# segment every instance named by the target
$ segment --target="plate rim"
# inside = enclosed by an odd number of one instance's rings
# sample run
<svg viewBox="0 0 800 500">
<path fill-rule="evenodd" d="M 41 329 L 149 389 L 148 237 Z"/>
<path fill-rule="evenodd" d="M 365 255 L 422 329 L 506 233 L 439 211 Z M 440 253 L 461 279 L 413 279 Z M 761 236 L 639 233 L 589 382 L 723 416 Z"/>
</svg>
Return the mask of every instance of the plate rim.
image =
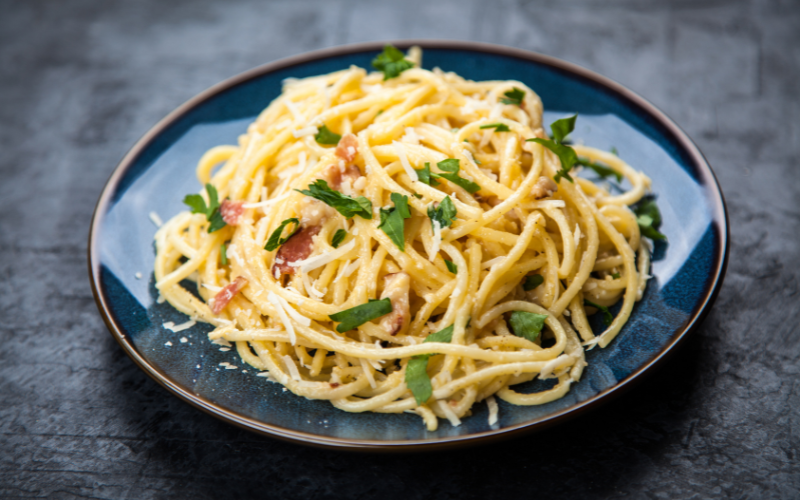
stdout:
<svg viewBox="0 0 800 500">
<path fill-rule="evenodd" d="M 187 403 L 218 419 L 256 433 L 290 442 L 326 448 L 360 451 L 410 451 L 439 449 L 480 444 L 545 429 L 589 411 L 624 393 L 661 365 L 707 316 L 722 286 L 729 259 L 730 236 L 729 219 L 724 196 L 716 176 L 708 161 L 688 135 L 663 112 L 647 100 L 621 84 L 576 64 L 528 50 L 490 43 L 458 40 L 418 39 L 363 42 L 336 46 L 302 53 L 257 66 L 222 81 L 197 94 L 168 114 L 147 131 L 122 158 L 105 184 L 93 213 L 88 239 L 87 255 L 89 276 L 94 300 L 111 335 L 140 369 L 168 391 Z M 165 373 L 145 360 L 113 318 L 101 284 L 98 235 L 120 181 L 141 153 L 168 127 L 198 105 L 234 86 L 265 74 L 298 65 L 332 57 L 367 51 L 380 51 L 387 43 L 402 49 L 415 45 L 432 49 L 464 50 L 523 59 L 589 80 L 629 100 L 648 114 L 669 132 L 698 168 L 699 183 L 703 186 L 707 200 L 711 202 L 712 223 L 717 229 L 715 237 L 719 243 L 711 280 L 699 307 L 687 322 L 653 358 L 635 370 L 622 381 L 573 406 L 563 409 L 536 421 L 520 423 L 509 427 L 460 436 L 448 436 L 433 440 L 392 440 L 386 441 L 331 437 L 297 431 L 258 421 L 222 407 L 178 385 Z"/>
</svg>

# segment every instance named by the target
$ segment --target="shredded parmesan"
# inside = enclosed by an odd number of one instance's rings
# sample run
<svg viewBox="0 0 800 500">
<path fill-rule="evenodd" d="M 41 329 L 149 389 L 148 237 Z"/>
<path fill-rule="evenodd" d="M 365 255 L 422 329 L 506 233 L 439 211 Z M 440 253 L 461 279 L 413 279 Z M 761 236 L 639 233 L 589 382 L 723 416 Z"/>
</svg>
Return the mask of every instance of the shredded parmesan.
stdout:
<svg viewBox="0 0 800 500">
<path fill-rule="evenodd" d="M 406 173 L 411 179 L 413 181 L 418 181 L 419 179 L 417 174 L 410 164 L 402 145 L 396 141 L 393 141 L 393 146 L 397 155 L 401 162 L 401 164 Z"/>
<path fill-rule="evenodd" d="M 160 228 L 163 224 L 163 222 L 159 215 L 154 211 L 149 212 L 149 217 L 155 226 Z"/>
<path fill-rule="evenodd" d="M 299 267 L 302 272 L 307 273 L 315 269 L 325 265 L 333 261 L 341 258 L 355 248 L 356 240 L 354 239 L 348 243 L 331 252 L 310 257 L 302 261 L 292 263 L 288 264 L 294 267 Z"/>
<path fill-rule="evenodd" d="M 178 325 L 176 325 L 172 322 L 166 322 L 162 325 L 164 328 L 176 333 L 190 328 L 196 324 L 196 320 L 190 320 L 186 322 Z"/>
<path fill-rule="evenodd" d="M 288 355 L 284 355 L 282 358 L 286 365 L 288 371 L 292 379 L 296 381 L 300 381 L 302 380 L 298 369 L 293 359 Z"/>
<path fill-rule="evenodd" d="M 432 223 L 433 227 L 433 244 L 432 244 L 429 256 L 429 260 L 433 261 L 438 253 L 439 253 L 442 241 L 441 226 L 438 220 L 434 220 Z"/>
<path fill-rule="evenodd" d="M 497 424 L 498 420 L 498 409 L 499 411 L 498 405 L 494 397 L 491 396 L 486 399 L 487 406 L 489 411 L 488 422 L 490 426 Z"/>
</svg>

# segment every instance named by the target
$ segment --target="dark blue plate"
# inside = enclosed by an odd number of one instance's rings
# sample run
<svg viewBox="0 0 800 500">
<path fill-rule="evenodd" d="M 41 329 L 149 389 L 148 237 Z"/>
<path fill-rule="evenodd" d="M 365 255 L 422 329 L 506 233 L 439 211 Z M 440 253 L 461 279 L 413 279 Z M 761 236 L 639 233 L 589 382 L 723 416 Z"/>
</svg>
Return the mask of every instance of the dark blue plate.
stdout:
<svg viewBox="0 0 800 500">
<path fill-rule="evenodd" d="M 468 42 L 408 41 L 394 43 L 402 49 L 414 44 L 423 46 L 423 67 L 439 67 L 473 80 L 515 79 L 526 83 L 542 97 L 548 123 L 568 113 L 579 112 L 578 126 L 572 136 L 588 145 L 606 149 L 616 147 L 622 158 L 651 177 L 663 218 L 662 230 L 668 237 L 668 244 L 656 243 L 650 283 L 642 301 L 635 306 L 631 319 L 608 348 L 589 351 L 584 376 L 563 399 L 542 406 L 520 407 L 500 402 L 499 425 L 488 426 L 486 404 L 478 404 L 458 428 L 443 420 L 438 431 L 428 433 L 417 415 L 353 414 L 334 409 L 328 402 L 301 398 L 266 380 L 241 361 L 234 350 L 224 351 L 207 340 L 208 325 L 200 324 L 177 334 L 162 328 L 164 322 L 184 323 L 188 318 L 167 304 L 157 304 L 152 272 L 154 225 L 148 216 L 153 211 L 166 220 L 185 208 L 181 197 L 200 189 L 194 173 L 198 158 L 211 146 L 233 143 L 255 116 L 280 94 L 283 78 L 319 75 L 355 65 L 367 68 L 383 44 L 373 43 L 327 49 L 268 64 L 225 81 L 187 102 L 160 122 L 131 149 L 110 178 L 97 204 L 90 235 L 89 264 L 95 300 L 112 334 L 127 353 L 146 373 L 179 397 L 216 417 L 261 433 L 309 444 L 366 449 L 402 449 L 474 442 L 544 427 L 597 404 L 653 367 L 697 326 L 709 309 L 723 280 L 728 250 L 728 227 L 723 197 L 711 169 L 693 142 L 666 116 L 638 95 L 603 77 L 569 63 L 517 49 Z M 540 390 L 544 385 L 528 383 L 527 391 Z M 239 367 L 231 370 L 220 366 L 223 361 Z"/>
</svg>

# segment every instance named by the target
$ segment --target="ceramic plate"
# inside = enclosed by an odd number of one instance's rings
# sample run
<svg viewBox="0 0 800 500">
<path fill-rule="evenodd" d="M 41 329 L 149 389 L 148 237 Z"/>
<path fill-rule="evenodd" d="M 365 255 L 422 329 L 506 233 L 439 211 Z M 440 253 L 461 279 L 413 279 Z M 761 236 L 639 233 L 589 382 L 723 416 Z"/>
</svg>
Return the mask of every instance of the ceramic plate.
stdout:
<svg viewBox="0 0 800 500">
<path fill-rule="evenodd" d="M 605 150 L 615 146 L 624 160 L 651 177 L 663 219 L 662 232 L 668 236 L 668 244 L 656 243 L 649 287 L 622 331 L 608 348 L 588 351 L 585 374 L 564 398 L 542 406 L 522 407 L 500 402 L 499 424 L 488 426 L 486 405 L 480 402 L 458 428 L 442 420 L 437 432 L 427 432 L 418 415 L 352 414 L 337 410 L 327 402 L 300 398 L 262 377 L 241 361 L 234 349 L 226 352 L 207 340 L 208 325 L 200 324 L 178 334 L 162 328 L 164 322 L 184 323 L 188 318 L 165 303 L 158 305 L 152 270 L 154 258 L 153 235 L 156 229 L 148 214 L 154 212 L 165 220 L 184 209 L 182 196 L 200 189 L 194 173 L 198 158 L 211 146 L 234 143 L 258 113 L 280 94 L 282 79 L 323 74 L 355 65 L 366 68 L 383 46 L 378 42 L 322 50 L 268 64 L 222 82 L 181 106 L 149 131 L 122 160 L 104 189 L 95 212 L 89 241 L 89 266 L 96 302 L 111 332 L 125 351 L 144 371 L 178 397 L 219 418 L 257 432 L 309 444 L 368 449 L 403 449 L 471 443 L 544 427 L 600 403 L 654 367 L 694 329 L 708 311 L 722 282 L 727 260 L 728 232 L 724 201 L 714 175 L 696 146 L 671 120 L 644 99 L 608 79 L 571 64 L 534 53 L 504 47 L 465 42 L 409 41 L 393 43 L 401 49 L 416 44 L 423 46 L 423 67 L 452 71 L 472 80 L 513 79 L 526 83 L 543 98 L 546 123 L 575 112 L 581 114 L 572 138 Z M 541 391 L 543 382 L 531 382 L 522 390 Z M 221 369 L 223 361 L 239 368 Z"/>
</svg>

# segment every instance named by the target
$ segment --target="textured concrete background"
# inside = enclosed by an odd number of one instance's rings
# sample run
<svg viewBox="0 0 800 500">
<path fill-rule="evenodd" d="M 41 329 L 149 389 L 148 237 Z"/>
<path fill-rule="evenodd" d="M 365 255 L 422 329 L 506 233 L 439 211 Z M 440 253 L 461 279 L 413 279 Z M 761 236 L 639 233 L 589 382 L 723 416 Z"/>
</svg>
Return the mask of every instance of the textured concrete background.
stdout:
<svg viewBox="0 0 800 500">
<path fill-rule="evenodd" d="M 0 497 L 103 498 L 432 498 L 609 498 L 797 498 L 800 487 L 800 395 L 798 391 L 800 301 L 797 264 L 800 259 L 800 6 L 796 1 L 696 1 L 656 2 L 587 0 L 566 2 L 408 0 L 388 3 L 348 0 L 189 2 L 39 2 L 0 2 L 0 316 Z M 462 451 L 409 456 L 364 456 L 311 449 L 256 436 L 215 420 L 171 396 L 132 364 L 108 334 L 94 303 L 86 273 L 86 239 L 93 207 L 107 178 L 126 150 L 166 113 L 210 85 L 253 66 L 309 50 L 356 41 L 413 37 L 480 40 L 530 49 L 577 63 L 629 86 L 664 110 L 698 143 L 719 176 L 731 215 L 732 248 L 728 275 L 713 311 L 682 351 L 638 389 L 579 420 L 513 442 Z"/>
</svg>

